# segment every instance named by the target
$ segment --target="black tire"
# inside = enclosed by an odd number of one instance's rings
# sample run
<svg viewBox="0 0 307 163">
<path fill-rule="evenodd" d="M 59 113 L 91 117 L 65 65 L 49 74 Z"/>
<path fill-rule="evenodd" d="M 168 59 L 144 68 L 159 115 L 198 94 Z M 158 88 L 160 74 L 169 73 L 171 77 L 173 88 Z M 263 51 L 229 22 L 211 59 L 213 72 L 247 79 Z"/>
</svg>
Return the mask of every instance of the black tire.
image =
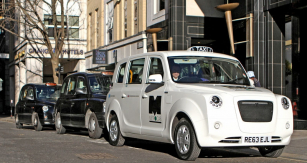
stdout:
<svg viewBox="0 0 307 163">
<path fill-rule="evenodd" d="M 102 128 L 100 128 L 97 118 L 95 114 L 96 113 L 91 113 L 90 117 L 89 118 L 88 125 L 88 129 L 89 137 L 94 139 L 98 139 L 101 138 L 102 132 Z"/>
<path fill-rule="evenodd" d="M 32 118 L 32 123 L 33 125 L 35 130 L 37 131 L 41 131 L 42 129 L 42 125 L 41 124 L 37 113 L 33 113 Z"/>
<path fill-rule="evenodd" d="M 19 118 L 17 113 L 15 116 L 15 118 L 16 128 L 20 129 L 23 128 L 23 124 L 19 122 Z"/>
<path fill-rule="evenodd" d="M 180 159 L 185 160 L 193 161 L 197 159 L 201 151 L 201 149 L 198 145 L 194 130 L 192 126 L 189 121 L 184 118 L 181 118 L 175 129 L 174 138 L 175 143 L 175 147 L 177 154 Z"/>
<path fill-rule="evenodd" d="M 55 124 L 57 134 L 65 134 L 66 130 L 63 126 L 61 122 L 61 119 L 59 111 L 56 115 Z"/>
<path fill-rule="evenodd" d="M 109 126 L 109 143 L 114 146 L 123 146 L 125 141 L 125 140 L 121 133 L 119 125 L 118 119 L 116 115 L 113 115 L 110 121 Z"/>
<path fill-rule="evenodd" d="M 276 158 L 280 156 L 282 153 L 285 146 L 267 146 L 265 147 L 258 147 L 258 149 L 261 155 L 264 157 Z"/>
</svg>

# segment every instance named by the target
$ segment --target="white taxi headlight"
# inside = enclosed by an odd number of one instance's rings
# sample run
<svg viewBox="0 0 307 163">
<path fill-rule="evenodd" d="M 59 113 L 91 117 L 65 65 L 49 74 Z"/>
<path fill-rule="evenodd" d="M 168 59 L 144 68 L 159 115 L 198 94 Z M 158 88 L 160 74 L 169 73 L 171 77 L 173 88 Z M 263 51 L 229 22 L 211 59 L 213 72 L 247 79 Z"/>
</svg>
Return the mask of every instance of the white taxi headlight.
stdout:
<svg viewBox="0 0 307 163">
<path fill-rule="evenodd" d="M 290 128 L 290 123 L 288 121 L 285 126 L 287 130 L 288 129 Z"/>
<path fill-rule="evenodd" d="M 106 102 L 104 102 L 103 105 L 103 112 L 107 111 L 106 110 Z"/>
<path fill-rule="evenodd" d="M 220 97 L 216 96 L 212 96 L 210 103 L 212 106 L 218 108 L 222 105 L 222 101 Z"/>
<path fill-rule="evenodd" d="M 46 112 L 48 111 L 48 106 L 43 106 L 42 109 L 45 113 Z"/>
<path fill-rule="evenodd" d="M 283 97 L 281 100 L 282 105 L 284 109 L 288 109 L 290 105 L 290 104 L 287 98 Z"/>
</svg>

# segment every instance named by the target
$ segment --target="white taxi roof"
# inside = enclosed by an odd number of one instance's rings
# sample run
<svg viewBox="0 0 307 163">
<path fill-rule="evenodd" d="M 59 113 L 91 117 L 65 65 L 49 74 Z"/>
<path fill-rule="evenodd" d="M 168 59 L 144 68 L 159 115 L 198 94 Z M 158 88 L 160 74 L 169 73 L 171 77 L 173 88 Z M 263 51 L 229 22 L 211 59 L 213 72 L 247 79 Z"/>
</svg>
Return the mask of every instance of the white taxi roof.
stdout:
<svg viewBox="0 0 307 163">
<path fill-rule="evenodd" d="M 212 57 L 225 58 L 234 60 L 238 60 L 238 59 L 232 56 L 224 54 L 212 52 L 193 51 L 187 51 L 183 50 L 181 51 L 165 51 L 151 52 L 140 54 L 130 56 L 129 58 L 133 58 L 138 57 L 151 55 L 159 55 L 167 57 L 174 56 L 201 56 Z M 126 59 L 122 59 L 124 60 L 128 59 L 127 57 Z"/>
</svg>

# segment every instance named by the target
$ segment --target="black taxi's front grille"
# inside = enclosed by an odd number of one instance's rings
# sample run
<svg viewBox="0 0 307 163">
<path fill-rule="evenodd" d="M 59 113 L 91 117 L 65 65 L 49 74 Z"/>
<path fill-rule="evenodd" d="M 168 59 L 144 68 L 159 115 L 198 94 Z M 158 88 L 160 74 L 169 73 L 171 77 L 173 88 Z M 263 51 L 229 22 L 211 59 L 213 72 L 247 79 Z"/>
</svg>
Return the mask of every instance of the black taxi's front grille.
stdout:
<svg viewBox="0 0 307 163">
<path fill-rule="evenodd" d="M 273 112 L 273 103 L 268 101 L 240 101 L 239 100 L 238 105 L 242 120 L 245 122 L 269 122 L 272 120 Z"/>
</svg>

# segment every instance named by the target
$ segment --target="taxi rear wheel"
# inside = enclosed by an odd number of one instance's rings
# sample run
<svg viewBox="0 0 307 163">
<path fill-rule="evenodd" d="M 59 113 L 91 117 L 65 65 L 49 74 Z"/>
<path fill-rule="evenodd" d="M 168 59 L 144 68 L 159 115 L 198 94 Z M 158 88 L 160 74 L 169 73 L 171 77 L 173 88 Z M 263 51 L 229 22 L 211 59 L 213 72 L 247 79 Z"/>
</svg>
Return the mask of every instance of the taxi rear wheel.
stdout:
<svg viewBox="0 0 307 163">
<path fill-rule="evenodd" d="M 285 146 L 269 146 L 265 147 L 258 147 L 258 149 L 260 153 L 263 157 L 268 157 L 275 158 L 279 157 L 282 153 Z"/>
<path fill-rule="evenodd" d="M 184 118 L 182 118 L 177 125 L 175 131 L 175 138 L 174 136 L 175 142 L 175 147 L 177 154 L 180 159 L 187 160 L 191 160 L 189 161 L 195 160 L 197 159 L 201 150 L 201 149 L 198 145 L 193 127 L 192 126 L 189 121 Z"/>
<path fill-rule="evenodd" d="M 15 116 L 15 118 L 16 128 L 21 129 L 23 126 L 23 124 L 19 122 L 19 117 L 17 113 Z"/>
<path fill-rule="evenodd" d="M 91 113 L 88 123 L 88 129 L 89 137 L 94 139 L 98 139 L 100 138 L 102 134 L 102 130 L 99 126 L 97 118 L 95 114 L 96 113 Z"/>
<path fill-rule="evenodd" d="M 42 125 L 41 124 L 37 113 L 34 113 L 32 117 L 34 117 L 32 119 L 32 123 L 33 125 L 35 130 L 37 131 L 41 131 L 42 129 Z"/>
<path fill-rule="evenodd" d="M 66 129 L 62 126 L 61 119 L 59 111 L 56 116 L 55 123 L 56 130 L 57 134 L 64 134 L 66 131 Z"/>
<path fill-rule="evenodd" d="M 116 115 L 113 115 L 109 124 L 109 143 L 114 146 L 122 146 L 124 144 L 125 140 L 121 133 L 119 125 L 118 119 Z"/>
</svg>

